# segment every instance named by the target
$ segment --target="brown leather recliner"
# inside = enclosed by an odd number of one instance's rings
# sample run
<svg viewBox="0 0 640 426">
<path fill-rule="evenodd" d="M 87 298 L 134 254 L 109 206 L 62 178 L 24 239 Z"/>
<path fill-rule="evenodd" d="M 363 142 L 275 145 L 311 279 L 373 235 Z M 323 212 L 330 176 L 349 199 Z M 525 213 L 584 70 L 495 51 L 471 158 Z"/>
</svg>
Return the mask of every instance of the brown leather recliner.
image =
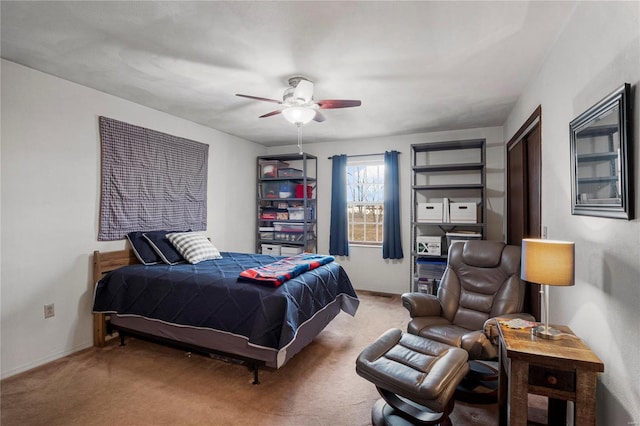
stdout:
<svg viewBox="0 0 640 426">
<path fill-rule="evenodd" d="M 498 354 L 494 317 L 512 318 L 517 317 L 531 321 L 535 320 L 531 315 L 522 313 L 525 290 L 524 282 L 520 278 L 520 264 L 521 248 L 498 241 L 476 240 L 454 242 L 449 249 L 448 264 L 442 279 L 436 296 L 422 293 L 407 293 L 402 295 L 402 303 L 409 311 L 411 318 L 407 329 L 409 333 L 464 349 L 468 352 L 470 360 L 488 360 L 496 358 Z"/>
</svg>

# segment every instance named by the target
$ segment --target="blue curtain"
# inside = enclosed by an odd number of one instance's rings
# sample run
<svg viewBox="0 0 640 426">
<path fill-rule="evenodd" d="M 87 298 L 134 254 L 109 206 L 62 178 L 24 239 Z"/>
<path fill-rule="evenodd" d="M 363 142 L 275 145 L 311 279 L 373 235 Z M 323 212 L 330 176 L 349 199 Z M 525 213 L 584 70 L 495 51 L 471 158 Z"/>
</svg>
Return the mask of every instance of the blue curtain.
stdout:
<svg viewBox="0 0 640 426">
<path fill-rule="evenodd" d="M 385 171 L 384 184 L 384 202 L 383 233 L 383 259 L 403 259 L 403 253 L 401 241 L 400 221 L 399 188 L 398 151 L 391 151 L 384 154 Z"/>
<path fill-rule="evenodd" d="M 329 254 L 341 256 L 349 256 L 348 234 L 347 199 L 347 176 L 346 172 L 347 160 L 347 155 L 342 155 L 336 155 L 332 157 L 332 173 L 331 206 L 330 231 L 330 241 Z"/>
</svg>

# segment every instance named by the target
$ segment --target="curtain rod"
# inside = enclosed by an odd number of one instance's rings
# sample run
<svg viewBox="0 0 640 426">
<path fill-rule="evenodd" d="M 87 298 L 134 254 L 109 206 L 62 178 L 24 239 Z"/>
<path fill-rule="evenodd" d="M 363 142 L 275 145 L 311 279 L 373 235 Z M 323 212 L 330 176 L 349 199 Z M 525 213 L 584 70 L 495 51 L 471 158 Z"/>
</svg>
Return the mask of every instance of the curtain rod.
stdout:
<svg viewBox="0 0 640 426">
<path fill-rule="evenodd" d="M 384 151 L 383 153 L 379 153 L 363 154 L 351 155 L 347 155 L 348 158 L 355 157 L 372 156 L 380 155 L 384 155 Z M 328 159 L 332 159 L 334 157 L 328 157 Z M 397 151 L 398 154 L 401 154 L 401 152 Z"/>
</svg>

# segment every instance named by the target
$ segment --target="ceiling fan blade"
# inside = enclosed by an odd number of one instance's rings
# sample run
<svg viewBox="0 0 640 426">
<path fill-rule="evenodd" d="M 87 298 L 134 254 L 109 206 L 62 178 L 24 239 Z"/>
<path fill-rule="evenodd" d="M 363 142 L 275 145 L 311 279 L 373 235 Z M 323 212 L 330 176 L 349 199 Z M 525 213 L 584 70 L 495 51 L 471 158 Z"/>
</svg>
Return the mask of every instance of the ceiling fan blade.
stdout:
<svg viewBox="0 0 640 426">
<path fill-rule="evenodd" d="M 316 111 L 316 116 L 312 119 L 317 122 L 324 122 L 326 119 L 324 115 L 319 111 Z"/>
<path fill-rule="evenodd" d="M 310 81 L 302 79 L 297 83 L 294 93 L 294 99 L 303 99 L 306 104 L 312 100 L 314 88 L 314 84 Z"/>
<path fill-rule="evenodd" d="M 236 96 L 247 98 L 255 100 L 270 102 L 281 104 L 283 102 L 282 101 L 266 98 L 253 96 L 240 94 L 236 94 Z"/>
<path fill-rule="evenodd" d="M 271 112 L 270 112 L 263 115 L 259 116 L 259 118 L 264 118 L 276 115 L 281 113 L 281 110 L 276 110 Z"/>
<path fill-rule="evenodd" d="M 316 102 L 321 109 L 345 108 L 350 107 L 356 107 L 361 106 L 361 100 L 321 100 Z"/>
</svg>

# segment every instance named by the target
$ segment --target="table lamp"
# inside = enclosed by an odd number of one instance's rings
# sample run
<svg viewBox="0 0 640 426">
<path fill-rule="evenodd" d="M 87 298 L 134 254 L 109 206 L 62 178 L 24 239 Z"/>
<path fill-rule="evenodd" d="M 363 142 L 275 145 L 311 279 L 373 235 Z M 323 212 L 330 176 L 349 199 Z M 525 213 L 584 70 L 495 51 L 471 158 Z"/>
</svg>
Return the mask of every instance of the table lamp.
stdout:
<svg viewBox="0 0 640 426">
<path fill-rule="evenodd" d="M 543 300 L 545 311 L 545 324 L 535 327 L 532 332 L 537 336 L 554 340 L 560 338 L 562 332 L 549 326 L 549 286 L 574 286 L 574 269 L 575 265 L 574 254 L 575 250 L 574 243 L 570 242 L 528 238 L 522 240 L 522 256 L 521 279 L 542 285 Z"/>
</svg>

